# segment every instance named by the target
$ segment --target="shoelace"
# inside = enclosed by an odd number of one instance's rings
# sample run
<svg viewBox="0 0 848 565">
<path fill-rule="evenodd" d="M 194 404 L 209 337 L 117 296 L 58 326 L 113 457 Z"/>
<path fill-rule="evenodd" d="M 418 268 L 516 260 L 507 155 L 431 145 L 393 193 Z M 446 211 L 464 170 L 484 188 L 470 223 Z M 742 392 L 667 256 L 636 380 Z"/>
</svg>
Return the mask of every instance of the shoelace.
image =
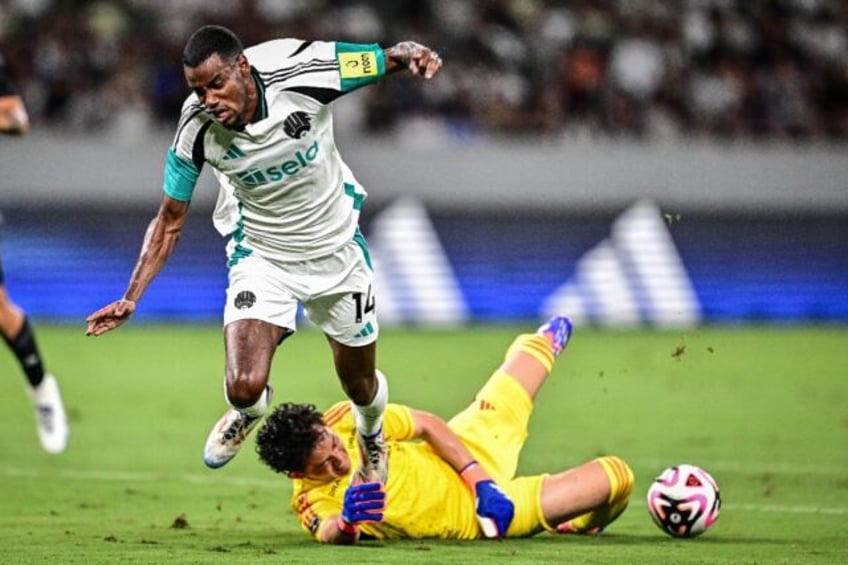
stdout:
<svg viewBox="0 0 848 565">
<path fill-rule="evenodd" d="M 245 431 L 248 426 L 254 419 L 237 411 L 237 417 L 231 424 L 223 434 L 223 441 L 225 442 L 232 441 L 241 434 L 243 437 Z"/>
<path fill-rule="evenodd" d="M 366 456 L 369 460 L 369 464 L 373 467 L 377 467 L 380 463 L 384 445 L 379 434 L 378 434 L 370 438 L 364 437 L 365 448 Z"/>
</svg>

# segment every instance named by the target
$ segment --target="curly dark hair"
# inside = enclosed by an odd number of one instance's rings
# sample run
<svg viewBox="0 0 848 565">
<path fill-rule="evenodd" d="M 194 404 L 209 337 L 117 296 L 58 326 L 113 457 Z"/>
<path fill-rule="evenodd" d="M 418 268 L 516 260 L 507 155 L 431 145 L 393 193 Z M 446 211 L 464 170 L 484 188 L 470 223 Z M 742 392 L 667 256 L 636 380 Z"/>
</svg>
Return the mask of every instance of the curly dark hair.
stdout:
<svg viewBox="0 0 848 565">
<path fill-rule="evenodd" d="M 300 472 L 305 471 L 307 459 L 320 439 L 323 415 L 311 404 L 284 403 L 273 410 L 267 417 L 257 433 L 256 444 L 256 451 L 261 461 L 277 473 Z"/>
</svg>

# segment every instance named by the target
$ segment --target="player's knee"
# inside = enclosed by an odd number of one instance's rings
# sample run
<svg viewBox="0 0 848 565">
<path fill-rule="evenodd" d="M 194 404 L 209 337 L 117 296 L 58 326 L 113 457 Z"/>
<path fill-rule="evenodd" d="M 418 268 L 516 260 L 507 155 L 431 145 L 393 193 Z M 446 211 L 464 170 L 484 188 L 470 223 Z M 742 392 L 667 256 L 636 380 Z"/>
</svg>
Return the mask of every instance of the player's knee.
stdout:
<svg viewBox="0 0 848 565">
<path fill-rule="evenodd" d="M 626 506 L 633 488 L 635 480 L 633 472 L 627 463 L 618 457 L 612 456 L 607 456 L 596 459 L 602 466 L 610 482 L 610 493 L 608 499 L 608 504 L 615 506 L 621 506 L 621 510 Z"/>
<path fill-rule="evenodd" d="M 259 400 L 265 389 L 267 384 L 267 379 L 252 377 L 248 374 L 240 373 L 236 373 L 228 376 L 226 384 L 226 396 L 229 403 L 233 406 L 239 408 L 246 408 L 252 406 Z"/>
</svg>

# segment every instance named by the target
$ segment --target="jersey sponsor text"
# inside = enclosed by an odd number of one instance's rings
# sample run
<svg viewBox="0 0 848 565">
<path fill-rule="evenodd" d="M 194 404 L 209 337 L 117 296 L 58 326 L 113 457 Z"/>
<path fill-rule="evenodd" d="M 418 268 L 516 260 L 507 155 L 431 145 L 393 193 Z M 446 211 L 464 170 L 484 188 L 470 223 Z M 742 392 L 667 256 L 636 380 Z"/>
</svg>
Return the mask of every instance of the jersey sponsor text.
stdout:
<svg viewBox="0 0 848 565">
<path fill-rule="evenodd" d="M 249 187 L 255 187 L 272 182 L 277 182 L 286 177 L 291 177 L 296 175 L 300 172 L 317 158 L 319 153 L 319 146 L 316 140 L 304 150 L 300 150 L 296 151 L 293 157 L 276 166 L 269 167 L 263 170 L 256 168 L 252 168 L 236 173 L 237 177 L 242 184 Z"/>
</svg>

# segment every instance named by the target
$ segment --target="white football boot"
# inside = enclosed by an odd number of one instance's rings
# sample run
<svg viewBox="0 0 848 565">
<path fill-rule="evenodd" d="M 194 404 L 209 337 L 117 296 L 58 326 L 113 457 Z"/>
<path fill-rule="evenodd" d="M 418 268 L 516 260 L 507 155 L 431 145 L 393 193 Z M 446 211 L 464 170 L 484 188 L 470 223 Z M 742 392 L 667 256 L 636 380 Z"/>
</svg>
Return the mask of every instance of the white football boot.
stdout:
<svg viewBox="0 0 848 565">
<path fill-rule="evenodd" d="M 33 403 L 39 440 L 46 452 L 53 454 L 60 453 L 65 450 L 69 433 L 66 415 L 57 382 L 54 376 L 46 373 L 38 387 L 27 387 L 28 395 Z"/>
<path fill-rule="evenodd" d="M 261 420 L 262 416 L 250 416 L 233 408 L 229 408 L 216 424 L 210 433 L 205 446 L 203 459 L 205 464 L 212 469 L 220 468 L 229 462 L 238 452 L 250 433 Z M 272 387 L 267 386 L 267 403 L 270 404 L 273 391 Z"/>
<path fill-rule="evenodd" d="M 378 482 L 386 486 L 388 475 L 388 457 L 387 448 L 384 439 L 382 428 L 376 434 L 367 437 L 357 433 L 357 437 L 361 460 L 361 467 L 359 473 L 363 482 Z"/>
</svg>

